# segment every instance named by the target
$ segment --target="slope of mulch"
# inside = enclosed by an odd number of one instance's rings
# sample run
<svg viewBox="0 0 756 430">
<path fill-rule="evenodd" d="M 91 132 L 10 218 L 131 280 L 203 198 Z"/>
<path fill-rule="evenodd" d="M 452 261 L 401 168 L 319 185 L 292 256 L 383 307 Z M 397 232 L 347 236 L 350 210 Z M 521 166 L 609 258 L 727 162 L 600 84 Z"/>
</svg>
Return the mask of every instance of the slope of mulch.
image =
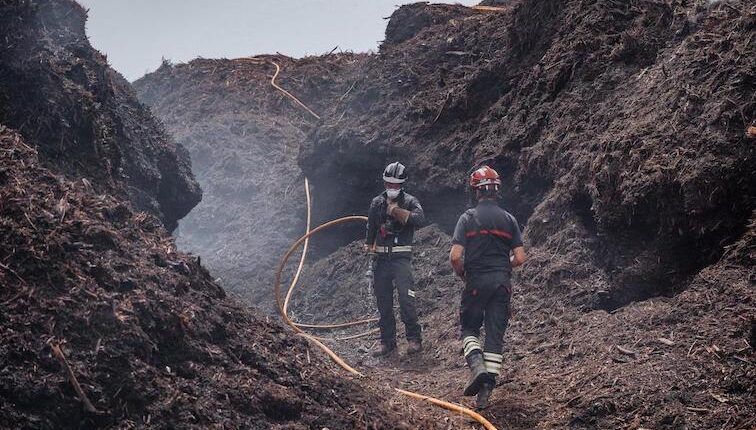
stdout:
<svg viewBox="0 0 756 430">
<path fill-rule="evenodd" d="M 117 194 L 132 201 L 137 208 L 157 214 L 170 229 L 201 199 L 201 191 L 191 172 L 188 153 L 167 135 L 163 127 L 135 97 L 132 89 L 123 77 L 108 66 L 107 59 L 90 45 L 85 32 L 86 11 L 74 0 L 14 1 L 0 2 L 0 122 L 19 131 L 28 143 L 37 147 L 45 164 L 56 171 L 74 176 L 87 178 L 97 191 Z"/>
<path fill-rule="evenodd" d="M 0 126 L 0 256 L 0 414 L 0 428 L 246 428 L 262 429 L 347 428 L 434 428 L 434 423 L 423 420 L 422 413 L 404 415 L 413 408 L 391 394 L 382 394 L 334 372 L 334 367 L 281 327 L 231 301 L 194 257 L 177 252 L 172 239 L 155 216 L 132 210 L 131 205 L 109 195 L 96 192 L 87 180 L 68 178 L 50 171 L 40 161 L 40 155 L 16 132 Z M 52 355 L 52 346 L 60 346 L 68 364 L 96 411 L 87 412 L 80 401 L 60 362 Z"/>
<path fill-rule="evenodd" d="M 466 204 L 465 177 L 473 163 L 486 159 L 504 175 L 503 203 L 525 226 L 526 245 L 531 259 L 519 272 L 514 304 L 517 311 L 507 335 L 506 370 L 488 415 L 500 426 L 522 428 L 749 428 L 753 426 L 754 339 L 753 138 L 744 133 L 755 119 L 753 31 L 756 11 L 745 1 L 690 5 L 682 2 L 642 2 L 518 1 L 501 13 L 471 13 L 463 8 L 413 5 L 398 10 L 389 29 L 414 28 L 412 36 L 388 34 L 379 56 L 368 58 L 357 73 L 358 79 L 343 108 L 328 113 L 299 153 L 302 170 L 320 187 L 313 198 L 325 217 L 361 211 L 381 182 L 363 173 L 378 170 L 388 161 L 401 158 L 411 168 L 409 187 L 422 201 L 429 218 L 448 233 Z M 420 236 L 415 269 L 427 348 L 421 360 L 401 358 L 378 363 L 365 356 L 377 339 L 345 342 L 341 352 L 365 366 L 379 366 L 375 375 L 455 401 L 466 376 L 456 338 L 459 285 L 447 267 L 448 238 L 437 232 Z M 341 320 L 371 314 L 371 301 L 364 291 L 364 263 L 338 267 L 360 250 L 357 243 L 312 266 L 292 313 L 303 319 Z M 330 171 L 351 171 L 352 182 L 333 180 Z M 443 19 L 427 20 L 436 10 Z"/>
<path fill-rule="evenodd" d="M 465 177 L 472 164 L 486 159 L 504 175 L 504 204 L 523 223 L 530 262 L 519 271 L 514 315 L 507 338 L 506 369 L 488 416 L 503 428 L 751 428 L 755 422 L 753 404 L 753 252 L 754 142 L 743 131 L 754 122 L 754 11 L 748 2 L 631 2 L 562 0 L 549 2 L 525 0 L 509 2 L 504 12 L 475 12 L 460 6 L 424 4 L 401 7 L 393 16 L 379 55 L 365 57 L 331 79 L 343 85 L 328 98 L 306 99 L 311 79 L 321 88 L 320 73 L 284 83 L 323 116 L 299 148 L 299 165 L 314 184 L 315 218 L 322 220 L 365 211 L 370 198 L 381 188 L 379 172 L 387 162 L 400 159 L 410 167 L 409 191 L 419 196 L 431 221 L 441 226 L 419 231 L 415 268 L 422 319 L 426 332 L 426 352 L 418 359 L 373 360 L 365 355 L 377 342 L 375 337 L 335 345 L 347 358 L 379 380 L 457 401 L 466 373 L 459 350 L 456 319 L 460 284 L 447 266 L 448 233 L 466 204 Z M 367 265 L 357 241 L 316 263 L 305 274 L 291 313 L 301 321 L 342 321 L 370 316 L 374 311 L 364 275 Z M 198 92 L 221 112 L 196 102 L 171 121 L 172 107 L 197 98 L 188 82 L 202 82 L 236 62 L 201 60 L 163 70 L 164 83 L 139 88 L 144 98 L 178 131 L 209 115 L 244 114 L 245 105 L 217 105 L 213 93 Z M 249 87 L 252 100 L 267 100 L 270 87 Z M 236 87 L 230 73 L 216 82 L 213 92 L 223 93 L 223 85 Z M 282 207 L 305 210 L 301 195 Z M 348 244 L 359 231 L 342 232 L 341 243 Z M 230 156 L 229 173 L 240 170 Z M 215 206 L 225 211 L 226 196 Z M 222 177 L 226 168 L 220 163 L 215 168 Z M 174 72 L 187 79 L 171 79 Z"/>
<path fill-rule="evenodd" d="M 504 175 L 504 201 L 524 225 L 529 244 L 548 250 L 528 274 L 580 306 L 612 310 L 637 300 L 682 292 L 700 269 L 716 261 L 745 231 L 754 202 L 754 146 L 745 131 L 756 115 L 753 32 L 756 13 L 747 1 L 706 3 L 585 1 L 553 1 L 511 1 L 503 13 L 472 13 L 462 6 L 408 5 L 395 12 L 382 51 L 360 65 L 357 82 L 340 107 L 323 113 L 323 122 L 302 147 L 299 165 L 318 187 L 314 197 L 323 219 L 362 211 L 381 181 L 376 173 L 388 162 L 400 158 L 410 167 L 410 187 L 423 203 L 431 220 L 449 232 L 466 203 L 465 176 L 473 164 L 486 159 Z M 417 19 L 422 23 L 411 38 L 391 33 L 413 25 Z M 429 20 L 425 15 L 438 13 L 441 20 Z"/>
<path fill-rule="evenodd" d="M 751 428 L 756 422 L 756 409 L 753 405 L 756 354 L 753 337 L 756 271 L 753 266 L 756 231 L 753 219 L 746 235 L 729 250 L 725 258 L 697 274 L 686 291 L 672 298 L 655 298 L 631 304 L 609 314 L 603 310 L 581 311 L 540 284 L 527 279 L 523 271 L 516 276 L 513 315 L 505 339 L 504 371 L 491 405 L 483 414 L 501 428 L 645 428 L 668 429 L 691 428 Z M 420 318 L 424 333 L 424 352 L 418 357 L 401 356 L 386 360 L 376 360 L 368 355 L 378 344 L 377 336 L 330 343 L 352 364 L 367 371 L 374 379 L 464 404 L 471 401 L 459 395 L 468 375 L 462 356 L 459 338 L 458 309 L 462 284 L 451 271 L 448 261 L 449 237 L 434 225 L 418 231 L 413 264 Z M 306 268 L 291 306 L 291 315 L 299 321 L 327 323 L 351 321 L 376 316 L 374 301 L 364 275 L 368 262 L 357 241 Z M 340 337 L 366 330 L 372 326 L 338 332 Z M 399 320 L 400 350 L 404 348 L 402 324 Z"/>
<path fill-rule="evenodd" d="M 189 169 L 188 154 L 167 136 L 159 122 L 136 99 L 130 87 L 87 42 L 84 30 L 85 12 L 76 2 L 67 0 L 0 2 L 0 279 L 0 428 L 250 428 L 254 429 L 357 428 L 435 428 L 421 413 L 404 415 L 416 408 L 393 393 L 335 374 L 334 367 L 279 325 L 231 300 L 196 258 L 178 252 L 167 230 L 200 199 L 200 190 Z M 68 368 L 84 393 L 79 395 Z"/>
<path fill-rule="evenodd" d="M 271 309 L 270 289 L 258 287 L 271 285 L 273 270 L 287 246 L 303 233 L 305 222 L 304 176 L 295 162 L 300 144 L 319 121 L 269 83 L 276 69 L 269 61 L 275 61 L 282 68 L 276 82 L 317 113 L 338 105 L 353 83 L 348 78 L 355 64 L 362 60 L 362 55 L 341 53 L 297 60 L 282 56 L 261 56 L 254 59 L 217 60 L 197 59 L 185 64 L 167 64 L 133 83 L 140 99 L 150 106 L 179 142 L 190 151 L 195 174 L 204 191 L 203 200 L 182 222 L 176 238 L 180 247 L 199 255 L 224 287 L 262 309 Z"/>
</svg>

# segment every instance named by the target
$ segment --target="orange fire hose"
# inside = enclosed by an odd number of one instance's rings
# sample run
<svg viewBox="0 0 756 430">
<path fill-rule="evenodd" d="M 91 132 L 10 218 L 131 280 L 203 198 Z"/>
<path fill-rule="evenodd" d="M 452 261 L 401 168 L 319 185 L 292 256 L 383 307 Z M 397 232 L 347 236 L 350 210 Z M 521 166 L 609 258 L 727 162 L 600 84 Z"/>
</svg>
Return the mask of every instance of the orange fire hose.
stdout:
<svg viewBox="0 0 756 430">
<path fill-rule="evenodd" d="M 283 306 L 283 312 L 287 313 L 288 309 L 288 305 L 294 289 L 298 281 L 304 264 L 309 242 L 309 238 L 305 240 L 302 250 L 302 253 L 298 267 L 294 277 L 290 285 L 285 298 Z M 305 178 L 305 190 L 307 206 L 306 228 L 306 232 L 310 232 L 311 222 L 311 200 L 309 186 L 309 182 L 307 178 Z"/>
<path fill-rule="evenodd" d="M 271 85 L 286 95 L 306 110 L 317 119 L 320 119 L 320 116 L 318 115 L 303 103 L 297 98 L 288 92 L 288 91 L 276 84 L 275 80 L 280 72 L 280 67 L 276 62 L 270 61 L 271 64 L 275 66 L 276 70 L 274 75 L 271 80 Z"/>
<path fill-rule="evenodd" d="M 504 12 L 508 10 L 508 8 L 501 7 L 487 6 L 471 6 L 470 9 L 483 12 Z"/>
<path fill-rule="evenodd" d="M 299 264 L 285 297 L 283 308 L 283 312 L 288 315 L 288 307 L 293 291 L 297 284 L 303 268 L 309 243 L 309 238 L 304 240 L 303 249 Z M 301 328 L 328 329 L 332 329 L 343 328 L 370 323 L 378 321 L 378 318 L 371 318 L 351 322 L 336 324 L 307 324 L 295 322 L 296 325 Z M 311 225 L 311 197 L 309 187 L 309 181 L 305 177 L 305 192 L 307 205 L 306 228 L 306 233 L 309 233 Z M 347 340 L 365 336 L 375 333 L 377 330 L 370 330 L 370 331 L 346 337 L 334 338 L 328 340 Z M 317 337 L 319 339 L 324 340 L 328 338 Z"/>
<path fill-rule="evenodd" d="M 496 427 L 485 418 L 479 414 L 469 409 L 456 404 L 444 401 L 439 399 L 396 388 L 395 389 L 396 391 L 402 394 L 419 400 L 428 401 L 428 402 L 454 412 L 458 412 L 466 415 L 477 421 L 481 424 L 488 430 L 497 430 Z"/>
<path fill-rule="evenodd" d="M 375 322 L 379 319 L 377 318 L 371 318 L 351 322 L 336 324 L 312 324 L 296 323 L 297 326 L 301 328 L 331 329 L 343 328 Z"/>
<path fill-rule="evenodd" d="M 327 222 L 310 231 L 310 219 L 311 205 L 308 182 L 305 181 L 308 211 L 306 233 L 292 245 L 283 257 L 275 274 L 274 292 L 279 312 L 282 318 L 294 331 L 312 342 L 321 349 L 338 364 L 353 375 L 364 377 L 364 375 L 349 365 L 316 337 L 304 332 L 301 327 L 291 320 L 287 313 L 288 301 L 299 277 L 306 255 L 303 250 L 298 269 L 295 275 L 294 280 L 290 285 L 285 300 L 281 301 L 281 276 L 288 260 L 300 245 L 308 243 L 310 237 L 326 229 L 339 224 L 355 221 L 367 222 L 367 217 L 361 216 L 348 216 Z M 488 430 L 496 430 L 495 426 L 484 417 L 468 408 L 438 399 L 401 389 L 395 388 L 397 392 L 410 397 L 428 402 L 454 412 L 464 414 L 478 422 Z M 346 340 L 364 336 L 377 331 L 377 328 L 365 333 L 333 339 L 334 340 Z M 362 321 L 351 323 L 344 323 L 353 325 L 367 321 Z M 346 326 L 343 324 L 332 324 L 329 326 Z"/>
</svg>

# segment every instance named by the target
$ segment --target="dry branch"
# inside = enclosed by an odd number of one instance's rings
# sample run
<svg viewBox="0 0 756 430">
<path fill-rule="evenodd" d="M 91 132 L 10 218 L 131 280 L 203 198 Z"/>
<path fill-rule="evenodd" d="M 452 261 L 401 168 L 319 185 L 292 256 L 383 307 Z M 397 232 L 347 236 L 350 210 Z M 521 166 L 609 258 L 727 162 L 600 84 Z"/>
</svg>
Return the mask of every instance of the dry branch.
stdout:
<svg viewBox="0 0 756 430">
<path fill-rule="evenodd" d="M 50 344 L 52 351 L 55 356 L 63 366 L 66 371 L 69 380 L 73 386 L 79 398 L 84 404 L 86 411 L 97 414 L 102 413 L 97 409 L 96 409 L 83 391 L 73 371 L 67 362 L 63 353 L 59 346 L 55 344 Z"/>
</svg>

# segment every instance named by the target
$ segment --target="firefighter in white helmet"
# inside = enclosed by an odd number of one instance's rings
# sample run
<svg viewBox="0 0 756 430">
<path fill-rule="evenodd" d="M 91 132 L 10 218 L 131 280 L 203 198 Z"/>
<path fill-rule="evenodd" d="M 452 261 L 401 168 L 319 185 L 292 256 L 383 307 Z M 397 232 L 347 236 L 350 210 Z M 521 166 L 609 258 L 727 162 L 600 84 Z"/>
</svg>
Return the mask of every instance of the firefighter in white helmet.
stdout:
<svg viewBox="0 0 756 430">
<path fill-rule="evenodd" d="M 381 348 L 372 354 L 377 357 L 387 356 L 396 350 L 396 325 L 393 307 L 394 288 L 397 288 L 401 318 L 404 323 L 408 343 L 407 354 L 415 354 L 422 350 L 421 328 L 418 322 L 411 264 L 412 246 L 414 231 L 426 221 L 419 200 L 402 189 L 408 175 L 405 166 L 398 162 L 393 162 L 386 167 L 383 174 L 384 191 L 373 199 L 369 208 L 365 248 L 370 252 L 375 253 L 375 260 L 373 288 L 380 316 L 379 323 L 381 334 Z"/>
</svg>

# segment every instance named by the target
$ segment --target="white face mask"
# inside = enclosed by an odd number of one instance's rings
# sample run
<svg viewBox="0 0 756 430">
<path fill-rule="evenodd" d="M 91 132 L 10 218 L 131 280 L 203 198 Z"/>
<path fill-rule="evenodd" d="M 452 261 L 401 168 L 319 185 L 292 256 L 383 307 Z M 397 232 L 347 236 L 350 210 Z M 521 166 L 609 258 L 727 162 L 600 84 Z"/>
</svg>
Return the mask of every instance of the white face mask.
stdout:
<svg viewBox="0 0 756 430">
<path fill-rule="evenodd" d="M 401 190 L 399 189 L 387 189 L 386 192 L 388 198 L 392 200 L 396 199 L 398 197 Z"/>
</svg>

